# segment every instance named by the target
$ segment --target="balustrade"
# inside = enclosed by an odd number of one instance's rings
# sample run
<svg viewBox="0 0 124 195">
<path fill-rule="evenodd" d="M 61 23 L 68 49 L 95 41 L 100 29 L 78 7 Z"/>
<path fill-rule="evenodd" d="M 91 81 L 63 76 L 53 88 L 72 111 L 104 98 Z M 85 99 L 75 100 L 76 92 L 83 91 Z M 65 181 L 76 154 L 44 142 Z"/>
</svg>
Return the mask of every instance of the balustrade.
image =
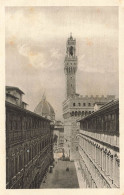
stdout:
<svg viewBox="0 0 124 195">
<path fill-rule="evenodd" d="M 80 150 L 79 148 L 79 153 L 84 161 L 93 178 L 99 178 L 98 181 L 95 181 L 99 188 L 100 187 L 119 187 L 119 163 L 117 166 L 117 161 L 119 162 L 118 158 L 115 160 L 114 154 L 118 153 L 113 150 L 106 147 L 100 143 L 96 141 L 91 139 L 92 138 L 85 136 L 89 133 L 88 131 L 85 135 L 81 134 L 79 136 L 79 144 Z M 116 171 L 116 175 L 115 173 Z"/>
<path fill-rule="evenodd" d="M 119 137 L 115 135 L 114 136 L 105 134 L 101 134 L 97 133 L 89 132 L 85 130 L 80 130 L 80 133 L 88 136 L 95 139 L 99 140 L 99 141 L 107 143 L 113 146 L 119 147 Z"/>
</svg>

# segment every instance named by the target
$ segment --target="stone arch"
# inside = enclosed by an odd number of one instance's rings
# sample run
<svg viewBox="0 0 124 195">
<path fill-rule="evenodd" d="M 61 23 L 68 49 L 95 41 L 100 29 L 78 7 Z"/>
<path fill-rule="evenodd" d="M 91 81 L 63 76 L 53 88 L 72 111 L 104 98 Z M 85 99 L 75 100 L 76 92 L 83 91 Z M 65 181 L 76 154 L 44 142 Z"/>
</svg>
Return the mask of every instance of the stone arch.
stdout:
<svg viewBox="0 0 124 195">
<path fill-rule="evenodd" d="M 81 111 L 78 111 L 78 116 L 81 116 Z"/>
<path fill-rule="evenodd" d="M 82 116 L 84 116 L 84 111 L 82 111 Z"/>
<path fill-rule="evenodd" d="M 87 116 L 87 111 L 85 111 L 85 116 Z"/>
<path fill-rule="evenodd" d="M 75 113 L 73 112 L 75 111 L 72 111 L 72 115 L 73 117 Z"/>
<path fill-rule="evenodd" d="M 110 149 L 107 153 L 108 156 L 112 156 L 111 155 Z"/>
</svg>

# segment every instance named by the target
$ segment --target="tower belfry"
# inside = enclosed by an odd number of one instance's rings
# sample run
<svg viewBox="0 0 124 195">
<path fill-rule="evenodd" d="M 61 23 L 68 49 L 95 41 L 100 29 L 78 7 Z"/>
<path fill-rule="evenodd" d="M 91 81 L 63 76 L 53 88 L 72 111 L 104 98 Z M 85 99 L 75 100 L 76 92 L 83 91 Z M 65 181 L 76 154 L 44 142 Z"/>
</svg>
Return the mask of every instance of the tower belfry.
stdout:
<svg viewBox="0 0 124 195">
<path fill-rule="evenodd" d="M 72 34 L 71 32 L 70 36 L 67 41 L 66 46 L 66 54 L 64 63 L 65 65 L 64 70 L 66 77 L 66 98 L 67 98 L 76 94 L 76 78 L 77 64 L 76 47 L 76 40 L 72 38 Z"/>
</svg>

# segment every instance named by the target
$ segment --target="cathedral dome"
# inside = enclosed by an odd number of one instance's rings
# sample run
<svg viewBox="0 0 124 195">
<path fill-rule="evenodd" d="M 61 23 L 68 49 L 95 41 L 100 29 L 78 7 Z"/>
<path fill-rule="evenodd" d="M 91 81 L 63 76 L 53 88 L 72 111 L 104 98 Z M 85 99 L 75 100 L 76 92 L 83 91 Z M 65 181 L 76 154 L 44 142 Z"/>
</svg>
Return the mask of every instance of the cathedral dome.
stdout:
<svg viewBox="0 0 124 195">
<path fill-rule="evenodd" d="M 46 99 L 45 95 L 43 95 L 42 99 L 36 107 L 34 111 L 35 113 L 47 118 L 51 120 L 54 120 L 55 118 L 55 113 L 53 107 L 51 105 Z"/>
</svg>

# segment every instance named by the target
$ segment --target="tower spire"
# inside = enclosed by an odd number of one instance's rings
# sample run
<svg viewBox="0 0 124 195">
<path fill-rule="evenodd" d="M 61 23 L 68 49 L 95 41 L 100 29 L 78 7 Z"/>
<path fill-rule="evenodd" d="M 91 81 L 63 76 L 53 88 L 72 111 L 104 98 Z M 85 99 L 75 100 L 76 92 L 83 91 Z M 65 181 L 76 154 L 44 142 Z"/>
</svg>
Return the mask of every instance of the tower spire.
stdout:
<svg viewBox="0 0 124 195">
<path fill-rule="evenodd" d="M 44 102 L 46 99 L 46 94 L 45 90 L 44 90 L 42 98 Z"/>
<path fill-rule="evenodd" d="M 70 32 L 70 39 L 72 39 L 72 32 Z"/>
</svg>

